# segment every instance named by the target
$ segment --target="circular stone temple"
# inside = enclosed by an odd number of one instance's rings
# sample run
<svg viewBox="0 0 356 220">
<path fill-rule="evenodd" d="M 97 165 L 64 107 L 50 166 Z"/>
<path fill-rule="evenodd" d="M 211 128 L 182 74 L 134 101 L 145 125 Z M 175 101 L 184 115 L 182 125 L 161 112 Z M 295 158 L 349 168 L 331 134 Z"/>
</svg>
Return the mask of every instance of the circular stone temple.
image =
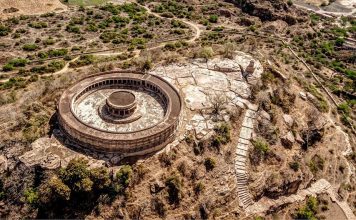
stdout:
<svg viewBox="0 0 356 220">
<path fill-rule="evenodd" d="M 182 103 L 181 98 L 177 90 L 170 84 L 159 76 L 134 72 L 113 71 L 89 76 L 83 79 L 65 91 L 60 98 L 58 105 L 58 116 L 60 128 L 73 145 L 78 145 L 82 148 L 100 152 L 117 153 L 126 156 L 144 155 L 161 149 L 174 139 L 177 128 L 182 107 Z"/>
<path fill-rule="evenodd" d="M 108 113 L 115 117 L 122 118 L 128 117 L 129 116 L 133 114 L 136 108 L 136 105 L 135 96 L 132 92 L 126 91 L 116 91 L 118 92 L 113 92 L 106 100 L 106 106 Z"/>
</svg>

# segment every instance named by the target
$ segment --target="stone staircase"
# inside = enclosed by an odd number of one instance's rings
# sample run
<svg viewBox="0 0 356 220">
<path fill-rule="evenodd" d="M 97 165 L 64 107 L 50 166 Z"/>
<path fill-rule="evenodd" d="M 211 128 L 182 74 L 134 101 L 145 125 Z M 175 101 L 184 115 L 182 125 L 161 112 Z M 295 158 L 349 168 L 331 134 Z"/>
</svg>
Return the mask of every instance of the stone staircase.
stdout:
<svg viewBox="0 0 356 220">
<path fill-rule="evenodd" d="M 248 152 L 250 145 L 250 140 L 252 136 L 253 130 L 253 124 L 256 117 L 256 112 L 257 108 L 256 107 L 250 108 L 246 111 L 239 137 L 238 143 L 236 148 L 235 169 L 236 176 L 237 180 L 237 187 L 238 197 L 240 202 L 240 206 L 241 206 L 245 209 L 250 206 L 254 203 L 251 195 L 248 188 L 248 179 L 247 168 L 246 161 L 247 163 Z"/>
</svg>

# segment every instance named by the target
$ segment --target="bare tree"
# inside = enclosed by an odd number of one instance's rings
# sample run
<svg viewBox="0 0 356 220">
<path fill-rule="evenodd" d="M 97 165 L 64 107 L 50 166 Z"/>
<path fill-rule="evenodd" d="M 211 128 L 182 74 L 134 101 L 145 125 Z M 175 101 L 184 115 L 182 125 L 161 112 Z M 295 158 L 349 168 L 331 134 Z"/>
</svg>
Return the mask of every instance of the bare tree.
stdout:
<svg viewBox="0 0 356 220">
<path fill-rule="evenodd" d="M 215 115 L 219 115 L 222 110 L 225 109 L 225 106 L 227 102 L 227 98 L 225 94 L 221 93 L 215 93 L 211 98 L 212 109 L 212 113 Z"/>
</svg>

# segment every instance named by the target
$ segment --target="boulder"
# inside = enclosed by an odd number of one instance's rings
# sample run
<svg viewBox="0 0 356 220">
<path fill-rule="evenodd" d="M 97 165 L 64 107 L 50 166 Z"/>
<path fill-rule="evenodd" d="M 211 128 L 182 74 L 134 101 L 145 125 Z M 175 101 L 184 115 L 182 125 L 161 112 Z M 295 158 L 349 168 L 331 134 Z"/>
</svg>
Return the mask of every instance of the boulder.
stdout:
<svg viewBox="0 0 356 220">
<path fill-rule="evenodd" d="M 296 142 L 300 144 L 304 144 L 304 140 L 302 138 L 299 133 L 297 133 L 295 138 Z"/>
<path fill-rule="evenodd" d="M 300 174 L 293 171 L 287 170 L 285 170 L 278 174 L 276 173 L 272 173 L 267 179 L 264 192 L 264 195 L 268 197 L 269 198 L 275 199 L 281 196 L 287 196 L 293 194 L 294 194 L 298 191 L 299 187 L 303 180 Z"/>
<path fill-rule="evenodd" d="M 6 171 L 8 167 L 7 163 L 7 159 L 4 155 L 0 155 L 0 173 L 2 173 Z"/>
<path fill-rule="evenodd" d="M 265 111 L 263 111 L 263 110 L 259 112 L 259 115 L 260 117 L 269 121 L 271 120 L 271 116 Z"/>
<path fill-rule="evenodd" d="M 294 134 L 293 136 L 292 132 L 289 132 L 281 138 L 282 145 L 287 148 L 291 148 L 293 144 L 295 141 Z"/>
<path fill-rule="evenodd" d="M 288 114 L 284 114 L 283 117 L 284 120 L 287 126 L 292 127 L 294 123 L 294 122 L 293 118 L 289 115 Z"/>
<path fill-rule="evenodd" d="M 155 180 L 154 182 L 150 184 L 150 192 L 153 193 L 157 193 L 161 191 L 161 190 L 165 188 L 165 184 L 162 182 L 158 180 Z"/>
<path fill-rule="evenodd" d="M 306 100 L 307 100 L 307 96 L 304 92 L 300 92 L 299 95 L 301 99 Z"/>
<path fill-rule="evenodd" d="M 49 154 L 44 160 L 40 162 L 40 166 L 44 169 L 56 169 L 60 167 L 61 165 L 61 160 L 59 156 L 54 154 Z"/>
<path fill-rule="evenodd" d="M 316 99 L 316 97 L 310 93 L 308 91 L 306 94 L 307 99 L 311 101 L 317 100 Z"/>
</svg>

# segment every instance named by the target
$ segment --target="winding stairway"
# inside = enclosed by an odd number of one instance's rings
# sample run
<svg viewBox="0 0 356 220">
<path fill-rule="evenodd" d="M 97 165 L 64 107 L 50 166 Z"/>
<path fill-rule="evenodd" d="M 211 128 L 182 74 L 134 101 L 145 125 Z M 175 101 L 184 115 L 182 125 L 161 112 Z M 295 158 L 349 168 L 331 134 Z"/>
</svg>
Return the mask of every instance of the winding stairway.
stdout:
<svg viewBox="0 0 356 220">
<path fill-rule="evenodd" d="M 235 169 L 237 180 L 237 187 L 238 197 L 240 202 L 240 206 L 242 206 L 245 210 L 249 206 L 253 204 L 252 196 L 249 191 L 248 186 L 247 162 L 248 152 L 250 145 L 250 140 L 252 137 L 253 130 L 253 126 L 256 116 L 257 107 L 251 104 L 246 111 L 244 119 L 242 125 L 236 150 Z"/>
</svg>

